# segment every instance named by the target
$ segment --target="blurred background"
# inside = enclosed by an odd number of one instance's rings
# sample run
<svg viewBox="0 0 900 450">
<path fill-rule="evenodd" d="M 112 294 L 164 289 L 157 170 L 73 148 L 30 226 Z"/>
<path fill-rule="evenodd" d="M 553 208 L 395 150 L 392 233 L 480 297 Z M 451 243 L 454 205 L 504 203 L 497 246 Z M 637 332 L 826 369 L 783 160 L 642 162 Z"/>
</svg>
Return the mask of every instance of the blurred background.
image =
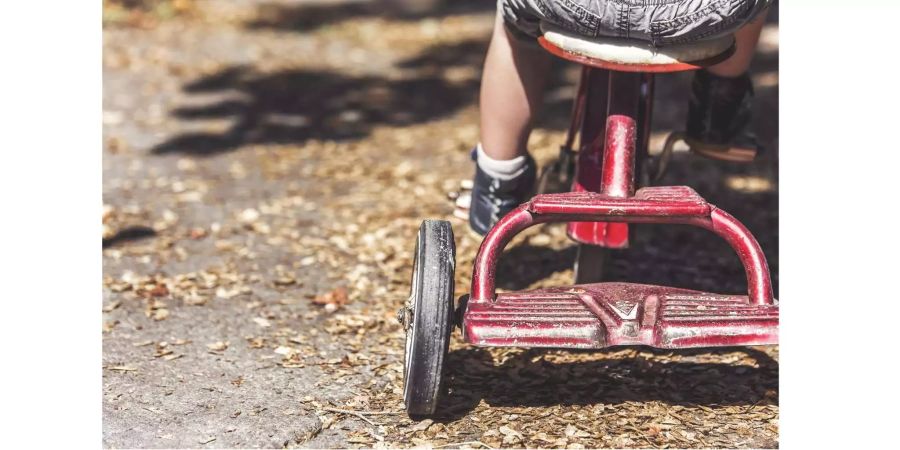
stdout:
<svg viewBox="0 0 900 450">
<path fill-rule="evenodd" d="M 453 212 L 449 195 L 474 171 L 467 154 L 478 140 L 477 88 L 496 6 L 492 0 L 255 1 L 251 0 L 105 0 L 103 4 L 103 365 L 104 447 L 345 447 L 350 446 L 591 447 L 775 447 L 778 435 L 778 348 L 680 352 L 628 348 L 586 353 L 475 349 L 454 342 L 450 358 L 450 396 L 436 420 L 414 423 L 401 412 L 403 333 L 392 315 L 407 297 L 416 229 L 424 217 L 452 220 L 457 237 L 457 296 L 467 292 L 477 244 Z M 750 166 L 723 165 L 678 152 L 663 184 L 685 184 L 743 221 L 762 243 L 778 291 L 778 5 L 770 11 L 753 68 L 757 129 L 768 151 Z M 615 278 L 732 294 L 747 290 L 740 262 L 727 245 L 705 231 L 682 227 L 642 226 L 632 248 L 615 258 Z M 512 244 L 500 267 L 499 285 L 508 290 L 569 283 L 575 251 L 559 224 L 531 228 Z M 579 68 L 559 61 L 530 149 L 541 164 L 551 160 L 562 142 Z M 658 151 L 667 132 L 683 127 L 690 74 L 658 76 L 652 148 Z"/>
</svg>

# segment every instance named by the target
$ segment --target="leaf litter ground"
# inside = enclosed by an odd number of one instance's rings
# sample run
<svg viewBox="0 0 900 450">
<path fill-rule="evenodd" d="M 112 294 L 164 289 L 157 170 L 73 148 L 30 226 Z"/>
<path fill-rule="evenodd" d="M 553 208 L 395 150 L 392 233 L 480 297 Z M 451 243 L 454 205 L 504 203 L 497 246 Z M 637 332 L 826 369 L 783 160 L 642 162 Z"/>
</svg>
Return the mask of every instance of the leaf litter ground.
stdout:
<svg viewBox="0 0 900 450">
<path fill-rule="evenodd" d="M 778 348 L 741 348 L 672 352 L 641 348 L 612 348 L 598 353 L 474 348 L 453 339 L 448 364 L 450 394 L 433 420 L 413 423 L 401 411 L 403 333 L 393 315 L 408 295 L 413 244 L 420 219 L 450 219 L 457 234 L 457 296 L 467 291 L 477 242 L 453 214 L 451 195 L 472 170 L 466 154 L 477 140 L 477 86 L 492 18 L 492 5 L 465 1 L 416 18 L 391 18 L 360 3 L 234 2 L 177 2 L 191 13 L 143 25 L 107 23 L 104 31 L 103 396 L 104 445 L 112 447 L 567 447 L 776 447 L 778 434 Z M 679 154 L 665 184 L 688 184 L 745 222 L 761 242 L 777 279 L 777 10 L 755 64 L 761 136 L 771 151 L 751 166 L 724 166 Z M 682 227 L 638 227 L 635 245 L 615 259 L 616 278 L 722 292 L 741 292 L 745 287 L 740 263 L 727 246 L 705 232 Z M 570 283 L 574 249 L 559 224 L 533 228 L 515 240 L 501 264 L 499 286 L 507 290 Z M 532 140 L 532 151 L 541 163 L 551 160 L 562 138 L 577 71 L 560 63 Z M 658 148 L 665 130 L 679 127 L 685 110 L 687 74 L 659 80 L 653 145 Z"/>
</svg>

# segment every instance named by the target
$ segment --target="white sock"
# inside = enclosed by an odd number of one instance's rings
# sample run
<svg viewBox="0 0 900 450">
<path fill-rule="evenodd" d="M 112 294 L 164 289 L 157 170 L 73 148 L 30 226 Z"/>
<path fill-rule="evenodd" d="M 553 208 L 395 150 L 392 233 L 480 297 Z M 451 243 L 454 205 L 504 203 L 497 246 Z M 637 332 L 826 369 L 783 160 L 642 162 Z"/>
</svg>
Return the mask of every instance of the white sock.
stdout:
<svg viewBox="0 0 900 450">
<path fill-rule="evenodd" d="M 509 160 L 497 160 L 490 157 L 485 153 L 480 142 L 477 146 L 477 165 L 486 173 L 490 176 L 502 180 L 507 180 L 512 179 L 520 175 L 524 170 L 527 157 L 523 155 Z"/>
</svg>

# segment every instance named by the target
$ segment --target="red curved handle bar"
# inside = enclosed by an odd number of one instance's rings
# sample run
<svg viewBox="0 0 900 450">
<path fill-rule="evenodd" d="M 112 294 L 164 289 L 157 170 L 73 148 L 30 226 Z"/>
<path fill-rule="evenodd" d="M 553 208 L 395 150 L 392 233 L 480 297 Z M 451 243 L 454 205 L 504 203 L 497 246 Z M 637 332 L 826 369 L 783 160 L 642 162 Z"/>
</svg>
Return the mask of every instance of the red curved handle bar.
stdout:
<svg viewBox="0 0 900 450">
<path fill-rule="evenodd" d="M 696 226 L 710 230 L 726 240 L 737 253 L 744 267 L 747 279 L 750 304 L 757 305 L 773 305 L 775 301 L 766 259 L 758 243 L 746 227 L 727 212 L 710 205 L 707 214 L 702 216 L 692 215 L 679 216 L 650 214 L 644 215 L 572 214 L 564 212 L 558 212 L 535 214 L 530 210 L 533 200 L 520 206 L 508 214 L 495 225 L 483 240 L 475 261 L 471 291 L 470 302 L 490 302 L 496 298 L 495 281 L 497 264 L 501 253 L 514 236 L 523 230 L 539 223 L 578 221 L 687 224 Z"/>
</svg>

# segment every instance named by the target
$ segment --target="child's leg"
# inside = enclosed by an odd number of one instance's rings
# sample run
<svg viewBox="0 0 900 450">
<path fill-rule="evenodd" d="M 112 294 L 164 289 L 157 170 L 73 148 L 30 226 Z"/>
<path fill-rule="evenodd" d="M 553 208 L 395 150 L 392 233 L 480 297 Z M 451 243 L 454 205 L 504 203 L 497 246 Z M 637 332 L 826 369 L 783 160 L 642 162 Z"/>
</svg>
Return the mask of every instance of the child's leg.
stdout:
<svg viewBox="0 0 900 450">
<path fill-rule="evenodd" d="M 502 14 L 498 13 L 485 63 L 480 94 L 481 144 L 476 152 L 476 166 L 469 212 L 469 224 L 476 233 L 484 235 L 506 214 L 532 195 L 536 176 L 536 167 L 534 161 L 527 153 L 527 142 L 531 129 L 533 116 L 539 107 L 552 56 L 536 45 L 512 35 L 506 28 Z"/>
<path fill-rule="evenodd" d="M 763 11 L 749 23 L 744 26 L 735 32 L 735 53 L 728 59 L 718 64 L 705 68 L 708 72 L 721 77 L 737 77 L 745 73 L 748 69 L 756 49 L 760 34 L 766 19 L 767 11 Z"/>
<path fill-rule="evenodd" d="M 528 45 L 511 35 L 506 29 L 502 16 L 498 13 L 485 62 L 480 93 L 481 142 L 484 153 L 494 160 L 509 160 L 525 155 L 533 118 L 541 103 L 543 91 L 552 59 L 551 55 L 536 45 Z"/>
</svg>

